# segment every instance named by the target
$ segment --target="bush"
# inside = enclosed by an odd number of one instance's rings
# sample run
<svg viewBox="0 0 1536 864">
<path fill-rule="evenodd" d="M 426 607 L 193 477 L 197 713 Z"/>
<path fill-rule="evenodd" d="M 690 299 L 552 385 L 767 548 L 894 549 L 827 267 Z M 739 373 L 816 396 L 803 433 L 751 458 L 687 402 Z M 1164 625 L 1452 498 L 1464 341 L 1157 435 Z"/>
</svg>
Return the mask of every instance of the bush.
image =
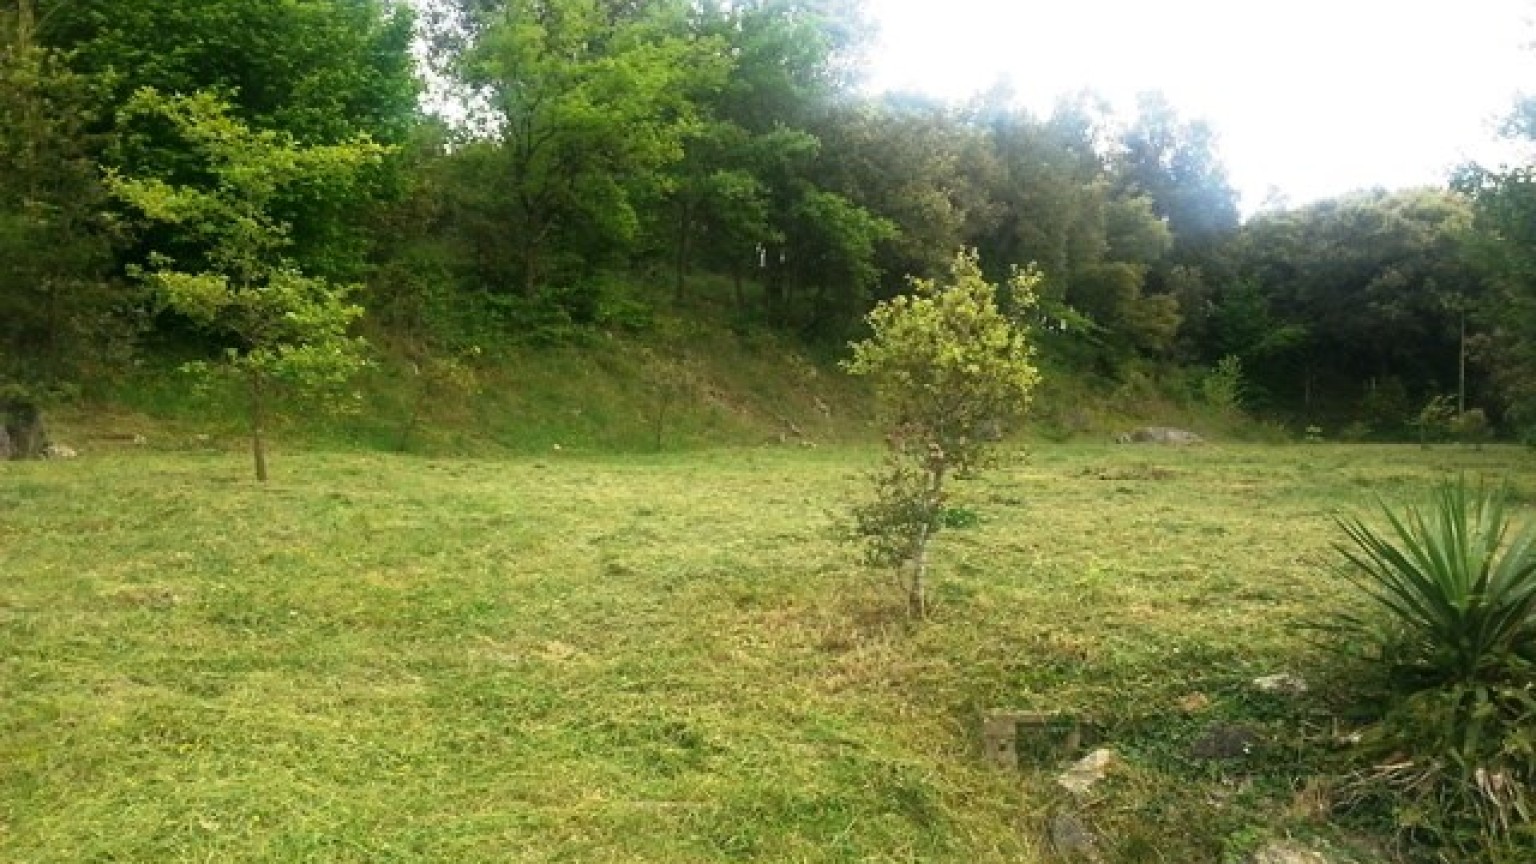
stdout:
<svg viewBox="0 0 1536 864">
<path fill-rule="evenodd" d="M 1536 800 L 1530 792 L 1536 780 L 1536 691 L 1531 672 L 1536 668 L 1536 535 L 1528 526 L 1515 532 L 1505 508 L 1506 491 L 1469 490 L 1465 479 L 1439 486 L 1424 505 L 1406 507 L 1401 516 L 1383 505 L 1388 530 L 1376 531 L 1354 517 L 1339 520 L 1351 544 L 1341 546 L 1345 575 L 1369 600 L 1371 612 L 1341 614 L 1342 628 L 1379 646 L 1393 686 L 1387 710 L 1368 736 L 1373 765 L 1359 776 L 1365 797 L 1384 791 L 1400 829 L 1439 848 L 1444 860 L 1531 861 L 1536 852 Z"/>
<path fill-rule="evenodd" d="M 961 252 L 952 264 L 948 283 L 914 278 L 911 292 L 880 304 L 868 315 L 871 337 L 851 345 L 852 357 L 843 364 L 848 373 L 872 379 L 888 429 L 886 466 L 872 478 L 873 494 L 853 510 L 855 535 L 865 540 L 868 563 L 907 571 L 908 610 L 915 620 L 926 616 L 925 583 L 929 548 L 934 535 L 945 527 L 949 479 L 982 468 L 997 439 L 1024 413 L 1039 379 L 1027 330 L 997 308 L 997 287 L 985 280 L 975 252 Z M 1016 273 L 1009 284 L 1015 305 L 1030 308 L 1040 276 L 1033 271 Z"/>
<path fill-rule="evenodd" d="M 1401 518 L 1383 505 L 1390 532 L 1377 532 L 1356 518 L 1342 518 L 1339 523 L 1353 545 L 1339 547 L 1349 565 L 1344 574 L 1384 613 L 1380 622 L 1361 616 L 1346 616 L 1346 625 L 1384 638 L 1397 650 L 1401 663 L 1419 670 L 1439 684 L 1466 683 L 1505 676 L 1520 663 L 1536 660 L 1536 535 L 1529 526 L 1511 535 L 1504 490 L 1470 492 L 1464 480 L 1439 486 L 1424 506 L 1408 506 Z"/>
</svg>

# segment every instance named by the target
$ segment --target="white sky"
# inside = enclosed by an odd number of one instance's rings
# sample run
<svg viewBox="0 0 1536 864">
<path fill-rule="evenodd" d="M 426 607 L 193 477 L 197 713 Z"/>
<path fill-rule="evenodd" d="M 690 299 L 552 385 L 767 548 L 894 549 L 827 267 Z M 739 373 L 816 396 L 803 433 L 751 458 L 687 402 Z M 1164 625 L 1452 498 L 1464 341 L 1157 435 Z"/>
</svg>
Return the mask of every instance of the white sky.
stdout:
<svg viewBox="0 0 1536 864">
<path fill-rule="evenodd" d="M 1128 109 L 1139 91 L 1162 90 L 1185 119 L 1204 117 L 1218 133 L 1221 156 L 1249 212 L 1276 186 L 1294 205 L 1364 187 L 1444 183 L 1448 169 L 1472 156 L 1496 162 L 1509 151 L 1494 146 L 1495 127 L 1520 90 L 1536 90 L 1536 2 L 1529 0 L 918 0 L 866 0 L 881 33 L 870 59 L 872 88 L 914 90 L 961 100 L 1007 76 L 1024 104 L 1044 114 L 1061 95 L 1090 88 Z"/>
</svg>

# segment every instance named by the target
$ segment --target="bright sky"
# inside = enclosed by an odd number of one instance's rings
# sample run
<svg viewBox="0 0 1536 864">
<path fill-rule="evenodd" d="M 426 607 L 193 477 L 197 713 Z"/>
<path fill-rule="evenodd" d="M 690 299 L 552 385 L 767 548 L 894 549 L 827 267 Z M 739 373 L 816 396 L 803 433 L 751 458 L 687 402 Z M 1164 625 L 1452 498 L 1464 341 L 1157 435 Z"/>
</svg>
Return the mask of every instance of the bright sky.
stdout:
<svg viewBox="0 0 1536 864">
<path fill-rule="evenodd" d="M 1472 156 L 1496 162 L 1509 152 L 1495 144 L 1495 127 L 1520 90 L 1536 91 L 1536 2 L 1529 0 L 866 0 L 882 32 L 871 59 L 873 88 L 915 90 L 961 100 L 1007 76 L 1024 104 L 1044 114 L 1060 96 L 1091 87 L 1121 108 L 1130 108 L 1138 91 L 1162 90 L 1185 118 L 1203 117 L 1218 132 L 1220 154 L 1243 198 L 1244 211 L 1255 210 L 1274 186 L 1294 205 L 1364 187 L 1444 183 L 1448 169 Z"/>
</svg>

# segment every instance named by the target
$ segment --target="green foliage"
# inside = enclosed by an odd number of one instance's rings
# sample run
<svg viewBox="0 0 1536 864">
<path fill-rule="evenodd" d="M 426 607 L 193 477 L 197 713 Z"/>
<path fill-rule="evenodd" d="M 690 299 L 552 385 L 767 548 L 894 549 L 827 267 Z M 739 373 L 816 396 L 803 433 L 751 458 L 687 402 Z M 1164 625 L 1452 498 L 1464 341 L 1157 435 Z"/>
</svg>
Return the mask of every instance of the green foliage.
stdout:
<svg viewBox="0 0 1536 864">
<path fill-rule="evenodd" d="M 0 262 L 0 377 L 24 382 L 39 391 L 72 392 L 82 382 L 104 382 L 128 359 L 136 322 L 129 312 L 133 292 L 107 278 L 118 233 L 105 213 L 107 200 L 92 156 L 97 138 L 89 131 L 101 121 L 94 108 L 104 82 L 72 73 L 63 54 L 38 45 L 29 3 L 22 3 L 16 11 L 0 11 Z"/>
<path fill-rule="evenodd" d="M 41 38 L 49 46 L 67 53 L 73 70 L 111 86 L 102 95 L 106 104 L 120 104 L 145 87 L 168 93 L 216 92 L 230 103 L 231 114 L 254 127 L 282 130 L 305 144 L 334 144 L 362 135 L 393 143 L 403 139 L 416 113 L 417 82 L 410 54 L 413 20 L 411 6 L 382 0 L 150 0 L 40 0 Z"/>
<path fill-rule="evenodd" d="M 1532 743 L 1536 730 L 1536 692 L 1529 683 L 1457 684 L 1418 690 L 1401 696 L 1362 738 L 1363 754 L 1372 757 L 1375 764 L 1354 776 L 1351 795 L 1389 811 L 1394 827 L 1429 860 L 1483 864 L 1521 864 L 1536 855 L 1536 764 Z"/>
<path fill-rule="evenodd" d="M 725 66 L 719 42 L 678 30 L 665 3 L 630 16 L 618 14 L 597 0 L 561 0 L 551 3 L 516 0 L 485 20 L 485 28 L 462 62 L 467 79 L 484 90 L 493 114 L 484 121 L 493 130 L 489 139 L 467 147 L 464 156 L 475 175 L 465 180 L 480 187 L 465 199 L 481 215 L 471 239 L 478 260 L 485 262 L 478 277 L 493 290 L 566 308 L 580 323 L 592 323 L 594 275 L 628 261 L 641 233 L 640 207 L 665 192 L 667 169 L 684 158 L 684 142 L 697 123 L 696 97 L 721 84 Z"/>
<path fill-rule="evenodd" d="M 1369 600 L 1371 612 L 1341 614 L 1342 629 L 1379 647 L 1397 686 L 1393 701 L 1369 737 L 1367 750 L 1381 760 L 1357 780 L 1364 796 L 1386 792 L 1399 829 L 1460 861 L 1524 861 L 1536 850 L 1536 802 L 1531 793 L 1536 777 L 1536 696 L 1529 679 L 1536 660 L 1536 528 L 1514 529 L 1506 510 L 1507 492 L 1469 488 L 1465 479 L 1439 485 L 1424 504 L 1405 508 L 1401 516 L 1383 505 L 1388 531 L 1376 531 L 1354 517 L 1339 520 L 1352 545 L 1342 548 L 1346 578 Z"/>
<path fill-rule="evenodd" d="M 924 586 L 928 547 L 934 534 L 944 527 L 947 483 L 952 474 L 979 469 L 993 441 L 1026 409 L 1039 377 L 1025 331 L 997 309 L 996 287 L 985 280 L 974 252 L 961 252 L 954 260 L 947 284 L 914 278 L 913 292 L 878 305 L 869 315 L 872 336 L 852 345 L 852 358 L 844 364 L 849 373 L 872 378 L 888 429 L 886 467 L 874 476 L 872 501 L 855 509 L 856 533 L 868 541 L 869 560 L 878 565 L 911 567 L 908 589 L 909 613 L 920 619 L 927 613 Z M 1034 272 L 1019 272 L 1010 283 L 1014 301 L 1027 309 L 1039 279 Z"/>
<path fill-rule="evenodd" d="M 267 479 L 262 439 L 270 384 L 282 384 L 299 393 L 335 395 L 363 363 L 362 341 L 348 335 L 349 325 L 361 315 L 361 308 L 346 302 L 350 289 L 305 275 L 285 255 L 291 245 L 290 228 L 271 213 L 271 205 L 285 190 L 301 185 L 312 195 L 348 187 L 364 169 L 379 162 L 386 149 L 365 140 L 339 145 L 304 147 L 282 133 L 252 130 L 229 114 L 227 106 L 214 96 L 166 97 L 152 90 L 141 90 L 123 110 L 127 117 L 162 119 L 177 129 L 208 179 L 202 184 L 180 183 L 157 176 L 127 177 L 111 172 L 106 180 L 113 194 L 177 238 L 170 254 L 152 253 L 149 268 L 139 275 L 166 307 L 219 338 L 224 344 L 223 368 L 243 378 L 249 386 L 252 439 L 258 478 Z"/>
<path fill-rule="evenodd" d="M 1235 355 L 1228 355 L 1220 360 L 1216 366 L 1202 378 L 1200 383 L 1201 395 L 1206 404 L 1224 414 L 1231 414 L 1242 410 L 1244 383 L 1242 361 Z"/>
<path fill-rule="evenodd" d="M 1401 516 L 1382 505 L 1389 531 L 1376 531 L 1357 518 L 1344 518 L 1338 523 L 1353 545 L 1339 548 L 1347 564 L 1345 575 L 1371 602 L 1378 616 L 1345 615 L 1343 624 L 1381 643 L 1394 663 L 1421 674 L 1434 683 L 1459 684 L 1505 679 L 1536 660 L 1536 529 L 1529 526 L 1512 534 L 1503 491 L 1470 490 L 1465 480 L 1440 485 L 1424 504 L 1407 506 Z"/>
<path fill-rule="evenodd" d="M 1473 211 L 1465 198 L 1442 189 L 1362 192 L 1295 210 L 1260 213 L 1243 226 L 1239 255 L 1240 283 L 1222 292 L 1213 322 L 1214 349 L 1242 355 L 1260 384 L 1283 401 L 1315 409 L 1319 403 L 1353 408 L 1366 381 L 1399 377 L 1410 393 L 1436 389 L 1435 382 L 1454 380 L 1459 368 L 1461 314 L 1449 299 L 1479 297 L 1484 281 L 1463 247 Z"/>
<path fill-rule="evenodd" d="M 1406 387 L 1402 379 L 1396 376 L 1389 376 L 1372 382 L 1370 388 L 1360 402 L 1358 420 L 1375 433 L 1391 436 L 1401 432 L 1405 424 L 1412 420 L 1409 398 Z M 1429 415 L 1421 413 L 1417 419 L 1423 419 Z"/>
<path fill-rule="evenodd" d="M 1483 410 L 1474 408 L 1456 415 L 1450 422 L 1450 432 L 1457 441 L 1480 448 L 1491 436 L 1491 430 L 1487 416 Z"/>
<path fill-rule="evenodd" d="M 1437 394 L 1430 397 L 1410 422 L 1417 430 L 1421 444 L 1427 445 L 1430 441 L 1442 440 L 1449 431 L 1452 421 L 1456 415 L 1454 403 L 1451 397 L 1443 394 Z"/>
</svg>

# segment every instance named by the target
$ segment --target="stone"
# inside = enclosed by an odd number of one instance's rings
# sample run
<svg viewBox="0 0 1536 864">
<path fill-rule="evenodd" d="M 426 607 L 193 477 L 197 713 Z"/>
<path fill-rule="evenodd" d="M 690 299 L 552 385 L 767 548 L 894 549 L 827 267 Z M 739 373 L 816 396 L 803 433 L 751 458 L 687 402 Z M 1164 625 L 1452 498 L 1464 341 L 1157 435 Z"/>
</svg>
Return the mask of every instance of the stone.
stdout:
<svg viewBox="0 0 1536 864">
<path fill-rule="evenodd" d="M 1136 443 L 1146 443 L 1179 445 L 1202 444 L 1204 439 L 1194 433 L 1183 429 L 1172 427 L 1149 426 L 1136 429 L 1118 436 L 1116 441 L 1123 444 Z"/>
<path fill-rule="evenodd" d="M 1247 864 L 1330 864 L 1329 859 L 1320 853 L 1290 841 L 1280 841 L 1269 844 L 1255 852 Z"/>
<path fill-rule="evenodd" d="M 1238 725 L 1217 724 L 1211 727 L 1204 735 L 1191 746 L 1190 754 L 1195 758 L 1206 760 L 1226 760 L 1243 758 L 1251 754 L 1259 742 L 1259 735 L 1250 728 Z"/>
<path fill-rule="evenodd" d="M 1274 674 L 1253 679 L 1252 685 L 1260 692 L 1285 696 L 1299 696 L 1305 694 L 1308 690 L 1308 686 L 1304 679 L 1287 673 Z"/>
<path fill-rule="evenodd" d="M 1050 841 L 1057 856 L 1068 861 L 1085 861 L 1096 862 L 1101 860 L 1098 849 L 1098 839 L 1093 831 L 1079 815 L 1070 811 L 1062 810 L 1052 816 L 1049 827 Z"/>
<path fill-rule="evenodd" d="M 42 458 L 48 460 L 68 460 L 78 458 L 78 453 L 74 449 L 66 445 L 60 444 L 50 444 L 43 449 L 41 456 Z"/>
<path fill-rule="evenodd" d="M 1112 750 L 1101 748 L 1090 753 L 1074 764 L 1056 778 L 1057 784 L 1066 789 L 1075 796 L 1083 796 L 1106 777 L 1110 769 L 1118 759 Z"/>
</svg>

